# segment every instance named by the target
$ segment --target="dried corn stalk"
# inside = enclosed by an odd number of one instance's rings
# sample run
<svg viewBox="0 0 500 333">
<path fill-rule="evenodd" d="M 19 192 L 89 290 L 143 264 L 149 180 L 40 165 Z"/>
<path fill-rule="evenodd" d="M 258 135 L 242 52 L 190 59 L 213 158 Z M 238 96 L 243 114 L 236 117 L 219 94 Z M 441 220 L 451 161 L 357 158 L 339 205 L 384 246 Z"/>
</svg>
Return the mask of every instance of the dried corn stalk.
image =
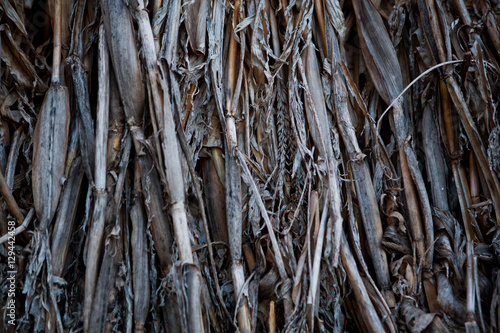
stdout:
<svg viewBox="0 0 500 333">
<path fill-rule="evenodd" d="M 304 332 L 325 331 L 396 332 L 497 331 L 500 327 L 500 241 L 499 121 L 500 71 L 498 3 L 490 0 L 339 1 L 335 0 L 219 0 L 147 1 L 139 0 L 1 1 L 0 159 L 0 289 L 10 289 L 7 271 L 17 270 L 15 299 L 18 331 L 150 332 Z M 8 318 L 12 294 L 0 294 L 1 318 Z M 0 331 L 15 329 L 5 320 Z M 12 226 L 17 239 L 8 242 Z"/>
</svg>

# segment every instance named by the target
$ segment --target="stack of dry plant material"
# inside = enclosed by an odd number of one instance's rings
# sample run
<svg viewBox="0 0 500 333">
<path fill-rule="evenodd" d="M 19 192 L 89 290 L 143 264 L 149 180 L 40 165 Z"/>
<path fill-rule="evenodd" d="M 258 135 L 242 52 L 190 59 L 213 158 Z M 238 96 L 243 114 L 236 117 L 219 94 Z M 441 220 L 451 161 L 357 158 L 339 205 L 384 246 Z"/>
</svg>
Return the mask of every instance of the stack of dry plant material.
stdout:
<svg viewBox="0 0 500 333">
<path fill-rule="evenodd" d="M 2 332 L 345 332 L 497 332 L 500 328 L 500 73 L 500 2 L 493 0 L 300 0 L 0 0 L 1 87 L 0 92 L 0 303 Z"/>
</svg>

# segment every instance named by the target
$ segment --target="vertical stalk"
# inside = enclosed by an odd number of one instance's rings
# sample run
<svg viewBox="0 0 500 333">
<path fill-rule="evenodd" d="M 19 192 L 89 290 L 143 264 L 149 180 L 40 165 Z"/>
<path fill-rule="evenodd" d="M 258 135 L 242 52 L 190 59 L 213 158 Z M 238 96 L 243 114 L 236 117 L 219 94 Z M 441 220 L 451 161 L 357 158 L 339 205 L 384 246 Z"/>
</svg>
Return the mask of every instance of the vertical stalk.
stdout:
<svg viewBox="0 0 500 333">
<path fill-rule="evenodd" d="M 354 292 L 354 294 L 360 308 L 360 313 L 365 325 L 369 328 L 371 332 L 384 332 L 384 329 L 375 309 L 362 279 L 360 275 L 354 258 L 350 249 L 345 235 L 343 235 L 340 249 L 341 259 L 349 280 Z"/>
<path fill-rule="evenodd" d="M 474 255 L 473 242 L 467 240 L 466 251 L 467 258 L 466 265 L 466 281 L 467 285 L 466 288 L 467 292 L 466 297 L 467 321 L 465 324 L 465 328 L 467 333 L 473 333 L 480 332 L 476 322 L 475 305 L 475 294 L 476 288 L 474 281 L 475 281 L 474 274 Z"/>
<path fill-rule="evenodd" d="M 465 172 L 457 159 L 459 152 L 455 147 L 455 142 L 454 133 L 452 125 L 451 111 L 448 92 L 445 82 L 440 81 L 440 85 L 442 104 L 445 124 L 445 128 L 449 146 L 449 153 L 452 159 L 452 163 L 453 173 L 462 215 L 467 242 L 466 249 L 466 255 L 467 259 L 466 264 L 466 297 L 467 303 L 466 307 L 467 313 L 467 321 L 465 326 L 467 332 L 479 332 L 475 318 L 475 291 L 473 240 L 474 231 L 472 225 L 472 218 L 469 211 L 470 203 L 470 194 Z"/>
<path fill-rule="evenodd" d="M 51 79 L 53 83 L 59 83 L 60 81 L 61 52 L 62 48 L 61 33 L 62 28 L 61 25 L 62 16 L 61 18 L 62 10 L 62 0 L 55 0 L 54 13 L 54 18 L 53 27 L 54 33 L 53 58 L 52 79 Z"/>
<path fill-rule="evenodd" d="M 96 147 L 95 170 L 95 183 L 96 189 L 106 189 L 106 175 L 107 153 L 109 118 L 109 99 L 110 93 L 109 70 L 109 57 L 104 25 L 101 25 L 99 29 L 99 36 L 98 55 L 99 59 L 98 78 L 99 85 L 98 90 L 96 132 Z"/>
<path fill-rule="evenodd" d="M 382 223 L 375 192 L 366 160 L 359 146 L 354 127 L 351 120 L 351 114 L 352 110 L 349 110 L 347 88 L 341 74 L 342 69 L 340 68 L 341 56 L 340 47 L 337 40 L 330 36 L 332 65 L 334 66 L 332 76 L 334 94 L 332 94 L 336 107 L 336 114 L 341 136 L 346 147 L 355 181 L 353 183 L 355 187 L 363 222 L 364 229 L 369 240 L 368 247 L 374 265 L 376 277 L 379 286 L 384 292 L 384 296 L 390 308 L 396 305 L 393 293 L 388 289 L 391 283 L 387 258 L 381 243 L 383 234 Z"/>
<path fill-rule="evenodd" d="M 491 200 L 495 211 L 496 223 L 500 225 L 500 181 L 490 168 L 481 138 L 464 97 L 462 91 L 453 74 L 453 69 L 449 65 L 444 71 L 444 81 L 449 94 L 458 114 L 471 146 L 478 160 L 478 164 L 482 171 L 488 188 L 491 194 Z M 437 11 L 434 0 L 420 0 L 419 4 L 422 20 L 427 28 L 425 32 L 429 46 L 433 51 L 434 60 L 444 62 L 449 60 L 449 55 L 444 51 L 445 39 L 450 38 L 441 32 L 438 20 L 440 16 Z"/>
<path fill-rule="evenodd" d="M 134 180 L 134 188 L 135 194 L 134 203 L 130 210 L 130 214 L 132 225 L 131 243 L 132 251 L 132 270 L 134 301 L 134 331 L 137 333 L 144 332 L 144 326 L 148 314 L 150 297 L 149 272 L 148 256 L 146 230 L 146 225 L 147 221 L 142 204 L 143 199 L 141 193 L 141 182 L 140 165 L 136 163 L 136 170 Z"/>
<path fill-rule="evenodd" d="M 241 178 L 236 156 L 233 151 L 237 146 L 237 138 L 234 115 L 233 100 L 235 98 L 236 76 L 237 52 L 238 47 L 237 42 L 234 36 L 234 28 L 238 23 L 241 0 L 236 0 L 234 6 L 232 27 L 230 27 L 230 39 L 229 43 L 227 84 L 226 101 L 226 123 L 227 145 L 225 151 L 225 175 L 226 197 L 226 210 L 231 260 L 231 267 L 235 299 L 242 293 L 242 304 L 236 304 L 238 315 L 238 325 L 241 332 L 248 333 L 252 331 L 251 326 L 250 313 L 248 303 L 248 299 L 242 291 L 245 281 L 245 277 L 242 253 L 242 227 L 241 194 Z"/>
<path fill-rule="evenodd" d="M 317 310 L 316 305 L 318 301 L 317 296 L 319 280 L 320 268 L 321 261 L 323 250 L 323 244 L 325 236 L 326 222 L 327 221 L 328 201 L 325 201 L 320 223 L 318 232 L 316 236 L 315 246 L 313 259 L 312 266 L 312 270 L 310 274 L 310 285 L 309 292 L 307 298 L 307 305 L 310 310 L 308 314 L 309 327 L 311 331 L 314 331 L 314 326 L 315 318 L 317 314 Z M 319 215 L 319 210 L 317 214 Z"/>
<path fill-rule="evenodd" d="M 445 83 L 441 79 L 440 83 L 441 103 L 443 110 L 443 116 L 445 125 L 445 129 L 449 150 L 449 154 L 452 160 L 452 167 L 454 179 L 456 187 L 462 215 L 466 237 L 467 241 L 471 241 L 473 233 L 472 223 L 470 213 L 468 207 L 469 207 L 468 192 L 469 194 L 468 186 L 463 167 L 459 165 L 458 156 L 460 152 L 455 146 L 455 140 L 453 127 L 453 123 L 451 115 L 451 107 L 447 88 Z"/>
<path fill-rule="evenodd" d="M 99 62 L 98 79 L 99 79 L 97 112 L 95 159 L 95 191 L 94 195 L 95 201 L 92 222 L 90 229 L 87 257 L 87 266 L 85 278 L 84 321 L 84 330 L 88 331 L 90 327 L 91 313 L 93 306 L 95 289 L 97 284 L 97 280 L 99 267 L 99 259 L 102 248 L 102 240 L 104 233 L 107 200 L 106 185 L 106 169 L 107 155 L 109 112 L 109 67 L 107 43 L 105 36 L 104 26 L 102 25 L 99 30 Z"/>
</svg>

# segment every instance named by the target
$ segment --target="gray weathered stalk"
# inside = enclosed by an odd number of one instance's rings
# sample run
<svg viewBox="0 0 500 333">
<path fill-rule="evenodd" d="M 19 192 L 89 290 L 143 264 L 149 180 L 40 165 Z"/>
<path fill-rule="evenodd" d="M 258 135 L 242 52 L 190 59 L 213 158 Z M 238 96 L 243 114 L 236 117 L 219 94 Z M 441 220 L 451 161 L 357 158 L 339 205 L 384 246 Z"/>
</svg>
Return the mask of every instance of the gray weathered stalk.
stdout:
<svg viewBox="0 0 500 333">
<path fill-rule="evenodd" d="M 134 186 L 135 193 L 134 202 L 130 210 L 130 216 L 132 224 L 131 244 L 132 252 L 133 285 L 134 299 L 134 330 L 138 333 L 144 331 L 144 326 L 149 310 L 150 291 L 149 276 L 149 270 L 147 244 L 146 229 L 147 219 L 142 204 L 143 198 L 141 192 L 141 182 L 139 165 L 137 163 L 136 168 Z"/>
<path fill-rule="evenodd" d="M 406 332 L 497 331 L 500 326 L 500 229 L 500 126 L 497 112 L 500 88 L 500 35 L 497 0 L 427 0 L 405 1 L 355 0 L 76 0 L 18 1 L 0 0 L 0 275 L 8 278 L 1 284 L 0 307 L 4 319 L 0 331 L 93 332 L 276 332 L 371 331 Z M 15 328 L 8 322 L 11 301 L 15 300 Z"/>
<path fill-rule="evenodd" d="M 114 72 L 127 123 L 130 127 L 135 150 L 138 156 L 142 171 L 142 182 L 143 190 L 149 204 L 146 208 L 150 219 L 153 238 L 162 269 L 167 274 L 171 266 L 171 237 L 166 217 L 163 211 L 163 199 L 159 176 L 148 149 L 144 147 L 146 140 L 142 129 L 143 111 L 145 99 L 145 94 L 142 82 L 141 68 L 131 16 L 125 4 L 121 1 L 113 2 L 106 0 L 101 0 L 101 6 L 105 19 L 104 24 Z"/>
<path fill-rule="evenodd" d="M 418 259 L 426 270 L 424 276 L 424 288 L 430 304 L 434 304 L 436 292 L 432 280 L 432 273 L 430 272 L 433 262 L 434 233 L 432 216 L 428 196 L 422 182 L 422 176 L 419 169 L 413 148 L 410 143 L 408 118 L 405 114 L 403 100 L 398 97 L 403 90 L 402 74 L 394 48 L 380 16 L 371 2 L 362 0 L 357 0 L 353 2 L 356 18 L 364 58 L 377 90 L 384 101 L 388 104 L 394 103 L 392 115 L 393 129 L 398 147 L 399 156 L 407 206 L 411 232 L 416 246 Z"/>
<path fill-rule="evenodd" d="M 347 89 L 342 74 L 340 62 L 343 61 L 338 41 L 333 35 L 330 39 L 333 88 L 334 92 L 332 96 L 335 102 L 337 119 L 342 137 L 347 151 L 354 178 L 354 183 L 366 235 L 369 240 L 368 245 L 375 269 L 376 278 L 380 288 L 384 291 L 387 302 L 391 308 L 395 305 L 395 300 L 393 294 L 388 288 L 390 285 L 390 277 L 386 254 L 385 254 L 381 243 L 383 231 L 377 200 L 367 163 L 358 143 L 354 127 L 351 120 L 351 110 L 349 110 Z"/>
<path fill-rule="evenodd" d="M 383 326 L 371 301 L 363 281 L 360 275 L 354 258 L 350 249 L 345 234 L 343 236 L 340 253 L 343 265 L 346 270 L 347 275 L 350 282 L 359 305 L 363 310 L 361 313 L 362 318 L 366 326 L 373 332 L 384 332 Z"/>
<path fill-rule="evenodd" d="M 152 29 L 142 0 L 138 0 L 130 3 L 137 21 L 143 50 L 143 58 L 148 75 L 153 104 L 151 113 L 153 118 L 157 121 L 157 128 L 161 130 L 161 142 L 166 180 L 171 201 L 170 212 L 173 221 L 174 231 L 180 259 L 189 264 L 194 263 L 191 246 L 191 232 L 188 226 L 185 204 L 185 194 L 179 147 L 175 131 L 173 113 L 176 106 L 169 92 L 169 86 L 166 80 L 168 71 L 163 68 L 161 82 L 163 95 L 158 84 L 159 73 Z M 189 303 L 189 308 L 195 312 L 190 312 L 190 316 L 201 316 L 201 306 L 199 296 L 199 284 L 188 285 Z M 203 330 L 201 320 L 198 324 L 189 325 L 193 332 L 199 332 Z"/>
<path fill-rule="evenodd" d="M 238 317 L 238 324 L 241 331 L 245 333 L 252 331 L 250 317 L 248 297 L 248 291 L 243 289 L 245 281 L 244 263 L 242 253 L 242 238 L 243 230 L 241 190 L 241 176 L 234 150 L 237 146 L 237 136 L 234 118 L 239 97 L 239 93 L 235 93 L 237 82 L 237 56 L 238 44 L 236 40 L 234 28 L 239 22 L 241 0 L 236 0 L 234 4 L 233 18 L 232 23 L 233 29 L 230 29 L 230 36 L 228 54 L 227 84 L 226 88 L 225 129 L 226 133 L 225 148 L 225 166 L 226 208 L 227 224 L 231 258 L 231 268 L 235 297 L 237 300 L 241 296 L 241 305 L 237 303 Z"/>
<path fill-rule="evenodd" d="M 91 317 L 93 308 L 95 309 L 94 295 L 96 286 L 105 282 L 96 282 L 99 272 L 99 260 L 97 260 L 101 255 L 105 223 L 106 219 L 107 194 L 106 189 L 106 176 L 109 112 L 109 100 L 110 92 L 108 50 L 105 36 L 104 25 L 99 28 L 99 78 L 97 114 L 96 145 L 95 150 L 96 154 L 95 159 L 95 173 L 94 177 L 95 182 L 94 203 L 93 215 L 89 235 L 89 242 L 87 246 L 87 266 L 85 280 L 84 323 L 84 329 L 91 330 L 91 323 L 95 321 Z M 111 262 L 103 262 L 104 267 L 110 268 Z M 109 278 L 101 273 L 99 280 Z M 104 302 L 101 298 L 99 301 Z"/>
<path fill-rule="evenodd" d="M 444 71 L 444 78 L 449 94 L 459 116 L 460 120 L 475 153 L 480 167 L 483 173 L 488 189 L 492 194 L 492 202 L 495 212 L 497 225 L 500 223 L 500 180 L 492 172 L 489 166 L 485 149 L 469 108 L 466 102 L 460 87 L 453 75 L 453 68 L 449 65 Z M 449 37 L 443 35 L 440 27 L 440 23 L 446 24 L 446 22 L 438 22 L 444 20 L 438 13 L 435 5 L 433 1 L 425 0 L 420 0 L 419 3 L 420 14 L 423 21 L 429 28 L 425 31 L 428 43 L 433 52 L 434 62 L 441 62 L 449 61 L 449 55 L 445 49 L 446 41 Z"/>
<path fill-rule="evenodd" d="M 48 296 L 48 307 L 52 310 L 46 312 L 46 321 L 45 330 L 55 332 L 56 328 L 62 332 L 62 323 L 55 299 L 53 286 L 51 256 L 47 230 L 56 212 L 62 188 L 62 178 L 64 174 L 64 165 L 61 161 L 65 162 L 69 135 L 70 102 L 68 89 L 60 84 L 61 70 L 60 72 L 62 47 L 61 36 L 62 5 L 61 0 L 56 0 L 54 4 L 54 15 L 53 19 L 54 39 L 52 77 L 51 85 L 44 98 L 33 136 L 33 161 L 32 165 L 33 183 L 33 201 L 40 223 L 38 229 L 40 238 L 40 243 L 36 245 L 40 250 L 39 256 L 45 263 L 47 268 Z M 38 274 L 41 268 L 39 265 L 36 269 Z"/>
</svg>

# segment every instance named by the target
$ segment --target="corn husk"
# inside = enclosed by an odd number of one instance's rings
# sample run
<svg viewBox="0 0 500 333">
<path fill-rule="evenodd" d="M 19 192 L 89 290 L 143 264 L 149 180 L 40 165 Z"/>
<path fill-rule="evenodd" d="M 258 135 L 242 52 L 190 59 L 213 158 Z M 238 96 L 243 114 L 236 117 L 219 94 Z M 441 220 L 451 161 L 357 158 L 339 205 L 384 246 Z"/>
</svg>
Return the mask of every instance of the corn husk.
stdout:
<svg viewBox="0 0 500 333">
<path fill-rule="evenodd" d="M 62 187 L 61 181 L 65 171 L 64 164 L 59 162 L 65 160 L 68 143 L 70 110 L 68 89 L 56 83 L 55 82 L 48 90 L 42 106 L 34 133 L 33 172 L 35 176 L 33 184 L 33 190 L 34 202 L 37 213 L 42 222 L 41 228 L 46 228 L 54 216 L 58 205 Z"/>
</svg>

